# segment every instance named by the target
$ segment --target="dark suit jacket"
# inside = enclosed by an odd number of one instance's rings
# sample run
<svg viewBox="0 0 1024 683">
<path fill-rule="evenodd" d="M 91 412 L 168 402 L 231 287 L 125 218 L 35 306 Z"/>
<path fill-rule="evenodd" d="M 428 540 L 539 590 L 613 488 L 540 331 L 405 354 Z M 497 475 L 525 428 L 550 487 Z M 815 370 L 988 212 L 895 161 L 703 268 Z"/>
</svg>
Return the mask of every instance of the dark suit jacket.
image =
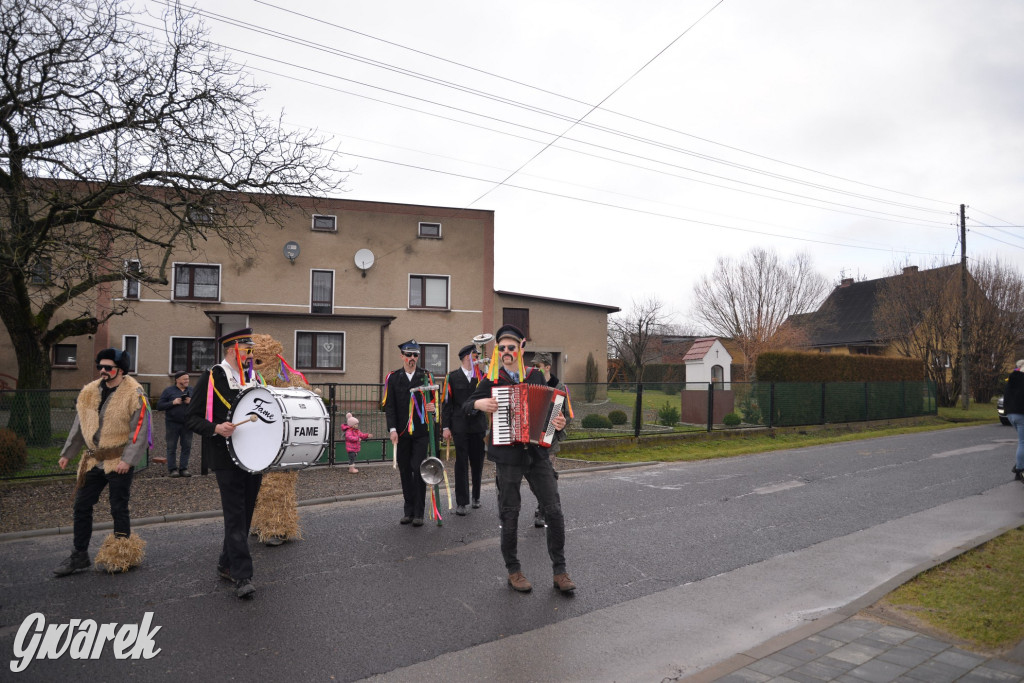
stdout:
<svg viewBox="0 0 1024 683">
<path fill-rule="evenodd" d="M 388 431 L 395 428 L 400 437 L 408 437 L 407 427 L 409 418 L 409 403 L 411 388 L 423 385 L 425 377 L 428 383 L 432 383 L 432 379 L 429 373 L 418 367 L 415 371 L 411 381 L 407 378 L 404 368 L 400 368 L 389 375 L 386 382 L 386 393 L 385 411 Z M 428 429 L 424 420 L 420 418 L 418 414 L 414 414 L 413 419 L 414 428 L 412 438 L 428 438 Z M 417 397 L 417 404 L 420 404 L 420 397 Z"/>
<path fill-rule="evenodd" d="M 515 444 L 503 446 L 495 446 L 488 438 L 487 449 L 487 459 L 499 464 L 524 464 L 524 458 L 545 459 L 549 457 L 549 449 L 533 444 Z M 475 401 L 483 398 L 491 398 L 491 386 L 501 386 L 515 384 L 502 367 L 499 371 L 497 380 L 493 382 L 486 378 L 478 383 L 477 387 L 463 405 L 463 410 L 467 417 L 482 413 L 474 408 Z M 531 368 L 526 370 L 526 375 L 522 383 L 546 385 L 543 373 L 538 370 Z"/>
<path fill-rule="evenodd" d="M 203 456 L 209 458 L 208 465 L 211 470 L 239 469 L 231 457 L 225 437 L 215 434 L 216 425 L 227 421 L 229 410 L 214 393 L 213 400 L 212 422 L 206 420 L 208 383 L 212 374 L 215 389 L 230 403 L 234 404 L 238 393 L 230 388 L 224 369 L 218 365 L 202 376 L 196 387 L 186 415 L 186 427 L 203 438 Z"/>
<path fill-rule="evenodd" d="M 486 432 L 488 428 L 487 414 L 477 411 L 476 415 L 467 415 L 463 409 L 463 405 L 477 387 L 478 382 L 476 378 L 467 379 L 464 370 L 460 367 L 447 375 L 448 393 L 442 407 L 442 427 L 447 428 L 456 433 L 482 434 Z"/>
</svg>

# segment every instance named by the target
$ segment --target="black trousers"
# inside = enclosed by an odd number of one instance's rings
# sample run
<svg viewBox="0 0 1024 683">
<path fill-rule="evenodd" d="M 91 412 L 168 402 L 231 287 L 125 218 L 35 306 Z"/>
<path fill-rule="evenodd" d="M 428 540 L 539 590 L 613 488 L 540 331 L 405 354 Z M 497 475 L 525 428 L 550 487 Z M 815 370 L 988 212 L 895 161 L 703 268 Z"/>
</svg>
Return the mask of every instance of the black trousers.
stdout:
<svg viewBox="0 0 1024 683">
<path fill-rule="evenodd" d="M 564 553 L 565 528 L 555 474 L 549 458 L 531 458 L 524 455 L 523 462 L 515 464 L 496 464 L 496 485 L 501 525 L 501 551 L 509 574 L 522 570 L 517 555 L 518 523 L 521 505 L 520 486 L 524 477 L 537 499 L 547 521 L 546 538 L 548 551 L 553 567 L 553 576 L 567 571 Z"/>
<path fill-rule="evenodd" d="M 396 448 L 396 459 L 401 481 L 404 503 L 404 516 L 416 518 L 424 518 L 426 485 L 420 474 L 420 465 L 426 457 L 428 446 L 428 437 L 425 433 L 419 437 L 400 436 Z"/>
<path fill-rule="evenodd" d="M 102 466 L 96 466 L 86 472 L 83 484 L 76 492 L 73 511 L 73 544 L 76 551 L 87 551 L 91 539 L 93 519 L 93 509 L 103 489 L 109 484 L 110 509 L 113 520 L 115 536 L 130 536 L 130 518 L 129 509 L 130 489 L 134 473 L 134 467 L 122 475 L 115 472 L 105 473 Z"/>
<path fill-rule="evenodd" d="M 482 475 L 485 451 L 484 437 L 482 433 L 471 434 L 467 433 L 453 432 L 452 436 L 456 450 L 455 475 L 456 504 L 461 506 L 470 505 L 470 473 L 472 477 L 472 500 L 479 500 L 481 491 Z"/>
<path fill-rule="evenodd" d="M 167 451 L 167 464 L 168 470 L 187 469 L 190 458 L 192 438 L 193 433 L 182 423 L 174 422 L 167 420 L 165 424 L 165 431 Z M 180 441 L 181 455 L 180 462 L 177 457 L 177 446 Z"/>
<path fill-rule="evenodd" d="M 253 567 L 248 541 L 252 517 L 262 480 L 262 474 L 252 474 L 238 468 L 215 470 L 221 498 L 224 521 L 224 540 L 218 565 L 227 569 L 235 580 L 253 577 Z"/>
</svg>

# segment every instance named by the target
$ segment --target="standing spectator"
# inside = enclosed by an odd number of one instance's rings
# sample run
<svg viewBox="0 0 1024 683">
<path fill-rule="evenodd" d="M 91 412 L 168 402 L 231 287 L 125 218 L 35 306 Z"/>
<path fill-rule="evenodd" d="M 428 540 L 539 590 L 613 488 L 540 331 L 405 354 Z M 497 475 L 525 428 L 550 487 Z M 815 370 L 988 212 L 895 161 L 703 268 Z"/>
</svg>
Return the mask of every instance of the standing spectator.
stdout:
<svg viewBox="0 0 1024 683">
<path fill-rule="evenodd" d="M 1015 480 L 1024 482 L 1024 359 L 1016 361 L 1016 367 L 1009 375 L 1004 396 L 1004 408 L 1007 418 L 1017 431 L 1018 441 L 1014 466 L 1012 470 Z"/>
<path fill-rule="evenodd" d="M 415 340 L 410 340 L 399 345 L 402 361 L 402 367 L 388 374 L 385 380 L 385 392 L 383 400 L 390 440 L 402 485 L 404 508 L 400 524 L 410 524 L 417 527 L 424 525 L 424 517 L 426 485 L 420 474 L 420 466 L 428 451 L 428 435 L 427 413 L 434 411 L 435 405 L 426 392 L 412 390 L 425 384 L 432 384 L 432 376 L 417 365 L 421 349 Z"/>
<path fill-rule="evenodd" d="M 480 355 L 471 343 L 459 350 L 461 367 L 454 370 L 447 376 L 442 408 L 442 436 L 445 441 L 453 440 L 456 451 L 455 471 L 456 515 L 463 516 L 467 514 L 466 506 L 470 504 L 470 473 L 472 476 L 472 508 L 479 508 L 484 458 L 484 436 L 488 428 L 487 414 L 480 412 L 470 417 L 461 408 L 476 388 L 480 377 L 480 372 L 476 364 Z"/>
<path fill-rule="evenodd" d="M 344 432 L 346 449 L 349 460 L 349 473 L 358 473 L 358 469 L 355 466 L 355 459 L 361 449 L 361 445 L 362 441 L 373 438 L 373 434 L 361 432 L 358 427 L 360 421 L 350 413 L 346 413 L 346 425 L 341 426 Z"/>
<path fill-rule="evenodd" d="M 158 401 L 157 409 L 165 412 L 165 430 L 167 449 L 167 464 L 170 477 L 191 477 L 188 467 L 191 449 L 192 432 L 185 427 L 185 420 L 188 406 L 191 400 L 192 390 L 189 385 L 190 379 L 188 372 L 180 371 L 173 375 L 174 384 L 164 389 Z M 179 461 L 177 454 L 179 441 L 181 453 Z"/>
<path fill-rule="evenodd" d="M 109 499 L 114 528 L 97 553 L 96 563 L 104 565 L 110 573 L 122 572 L 140 564 L 144 554 L 145 541 L 131 533 L 129 503 L 134 468 L 146 454 L 151 430 L 149 409 L 144 390 L 135 379 L 124 374 L 131 365 L 128 352 L 110 348 L 98 352 L 95 363 L 101 378 L 85 385 L 78 396 L 74 421 L 57 463 L 63 471 L 71 459 L 85 448 L 79 465 L 74 504 L 73 552 L 53 573 L 61 578 L 91 566 L 88 550 L 92 533 L 93 509 L 103 489 L 109 485 Z"/>
</svg>

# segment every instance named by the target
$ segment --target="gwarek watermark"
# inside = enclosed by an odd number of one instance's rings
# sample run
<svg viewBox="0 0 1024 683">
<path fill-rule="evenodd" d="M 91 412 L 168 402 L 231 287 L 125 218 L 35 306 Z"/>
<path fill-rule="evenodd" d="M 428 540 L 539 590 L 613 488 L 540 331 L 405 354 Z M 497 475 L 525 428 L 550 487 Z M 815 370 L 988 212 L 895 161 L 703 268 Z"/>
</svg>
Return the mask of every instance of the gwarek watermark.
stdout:
<svg viewBox="0 0 1024 683">
<path fill-rule="evenodd" d="M 116 659 L 151 659 L 161 652 L 161 648 L 156 648 L 154 637 L 162 626 L 151 627 L 153 612 L 145 612 L 141 625 L 109 623 L 99 624 L 91 619 L 71 619 L 69 623 L 46 625 L 44 614 L 36 612 L 28 616 L 21 625 L 16 635 L 10 667 L 11 671 L 17 673 L 25 670 L 33 659 L 58 659 L 66 654 L 72 659 L 99 659 L 109 641 Z"/>
</svg>

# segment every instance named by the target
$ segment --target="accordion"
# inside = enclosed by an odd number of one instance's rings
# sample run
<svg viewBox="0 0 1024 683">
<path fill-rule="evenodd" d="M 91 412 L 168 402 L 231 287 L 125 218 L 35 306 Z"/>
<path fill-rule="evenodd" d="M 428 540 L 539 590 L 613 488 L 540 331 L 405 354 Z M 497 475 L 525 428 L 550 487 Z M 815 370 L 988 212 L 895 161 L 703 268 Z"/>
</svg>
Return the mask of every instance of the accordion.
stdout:
<svg viewBox="0 0 1024 683">
<path fill-rule="evenodd" d="M 510 445 L 516 443 L 528 443 L 548 447 L 553 443 L 555 430 L 552 420 L 554 416 L 560 413 L 566 397 L 566 393 L 544 385 L 517 384 L 505 386 L 492 386 L 492 397 L 498 401 L 498 410 L 493 416 L 491 429 L 493 445 Z"/>
</svg>

